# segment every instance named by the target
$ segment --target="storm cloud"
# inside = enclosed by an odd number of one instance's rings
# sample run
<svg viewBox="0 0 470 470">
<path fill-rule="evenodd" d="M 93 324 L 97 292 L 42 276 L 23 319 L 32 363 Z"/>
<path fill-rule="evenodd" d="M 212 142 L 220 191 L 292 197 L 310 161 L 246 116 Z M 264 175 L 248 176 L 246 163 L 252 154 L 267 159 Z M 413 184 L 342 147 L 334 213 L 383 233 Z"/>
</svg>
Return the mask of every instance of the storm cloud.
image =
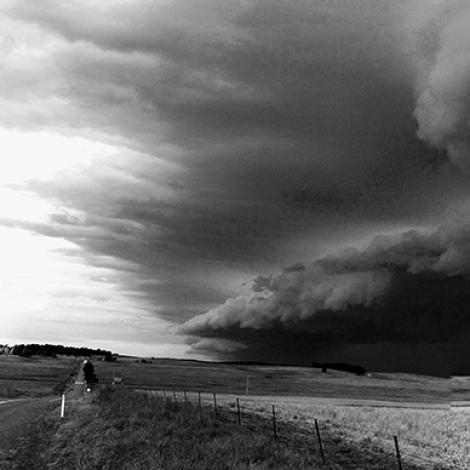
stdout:
<svg viewBox="0 0 470 470">
<path fill-rule="evenodd" d="M 37 165 L 25 173 L 28 164 L 21 163 L 22 181 L 11 179 L 2 189 L 2 196 L 30 209 L 22 214 L 11 208 L 0 213 L 1 225 L 68 242 L 79 248 L 82 263 L 112 270 L 117 288 L 157 322 L 180 326 L 179 335 L 189 335 L 195 352 L 209 354 L 212 340 L 216 356 L 243 354 L 249 360 L 269 332 L 287 358 L 296 356 L 295 342 L 309 344 L 384 340 L 435 341 L 437 313 L 413 303 L 420 312 L 409 316 L 395 300 L 416 291 L 431 296 L 440 282 L 449 287 L 438 301 L 444 316 L 451 303 L 446 296 L 466 288 L 466 228 L 454 218 L 459 204 L 466 206 L 470 193 L 466 167 L 468 138 L 468 36 L 464 28 L 470 10 L 465 2 L 409 0 L 280 1 L 112 1 L 106 2 L 45 0 L 40 2 L 6 1 L 0 6 L 2 70 L 0 94 L 2 142 L 11 141 L 9 155 L 12 161 L 33 150 Z M 73 165 L 58 165 L 59 171 L 50 174 L 39 170 L 51 160 L 48 150 L 58 141 L 56 154 L 72 155 Z M 444 338 L 452 338 L 456 327 L 466 322 L 459 318 L 442 330 Z M 152 340 L 151 327 L 140 333 L 148 346 Z M 155 337 L 177 338 L 156 327 Z M 39 203 L 43 216 L 30 217 Z M 326 256 L 344 246 L 357 247 Z"/>
<path fill-rule="evenodd" d="M 417 16 L 417 28 L 414 32 L 417 42 L 418 59 L 416 63 L 417 67 L 417 92 L 418 96 L 415 115 L 419 124 L 418 136 L 436 147 L 446 149 L 450 159 L 468 170 L 470 154 L 470 128 L 469 124 L 470 112 L 470 35 L 468 28 L 470 17 L 470 8 L 467 2 L 461 1 L 437 2 L 431 6 L 431 11 Z M 421 5 L 417 4 L 418 9 L 429 9 L 428 5 L 423 2 Z"/>
<path fill-rule="evenodd" d="M 302 264 L 287 268 L 281 274 L 255 278 L 250 295 L 228 299 L 224 304 L 184 323 L 180 328 L 180 332 L 200 337 L 242 341 L 243 348 L 253 347 L 252 355 L 259 354 L 280 332 L 284 332 L 283 352 L 301 363 L 306 354 L 316 354 L 323 348 L 331 348 L 332 344 L 419 343 L 458 342 L 463 333 L 470 330 L 470 319 L 466 310 L 470 299 L 470 221 L 466 220 L 426 232 L 413 230 L 398 234 L 376 236 L 366 247 L 344 249 L 336 253 L 316 260 L 306 267 Z M 308 345 L 299 346 L 299 339 Z M 250 339 L 243 344 L 243 337 Z"/>
</svg>

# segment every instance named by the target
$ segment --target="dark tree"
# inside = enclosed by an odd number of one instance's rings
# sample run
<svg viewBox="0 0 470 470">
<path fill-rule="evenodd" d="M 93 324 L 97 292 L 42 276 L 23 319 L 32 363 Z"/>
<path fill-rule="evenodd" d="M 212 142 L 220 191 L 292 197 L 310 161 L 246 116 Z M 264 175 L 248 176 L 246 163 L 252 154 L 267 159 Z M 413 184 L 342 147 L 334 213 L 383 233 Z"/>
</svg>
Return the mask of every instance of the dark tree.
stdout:
<svg viewBox="0 0 470 470">
<path fill-rule="evenodd" d="M 97 383 L 98 381 L 97 377 L 96 377 L 93 364 L 91 362 L 87 361 L 84 365 L 83 367 L 84 377 L 87 384 L 88 385 L 92 385 Z"/>
</svg>

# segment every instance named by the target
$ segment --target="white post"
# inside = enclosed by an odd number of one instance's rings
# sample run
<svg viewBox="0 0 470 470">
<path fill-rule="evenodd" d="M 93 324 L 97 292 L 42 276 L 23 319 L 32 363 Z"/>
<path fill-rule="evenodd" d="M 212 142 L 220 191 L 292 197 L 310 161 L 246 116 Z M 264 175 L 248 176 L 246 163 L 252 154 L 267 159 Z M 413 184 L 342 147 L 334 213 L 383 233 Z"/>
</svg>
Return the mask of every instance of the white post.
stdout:
<svg viewBox="0 0 470 470">
<path fill-rule="evenodd" d="M 249 393 L 249 380 L 250 376 L 248 375 L 247 374 L 246 381 L 246 395 L 250 394 Z"/>
<path fill-rule="evenodd" d="M 64 418 L 65 406 L 65 394 L 63 394 L 62 397 L 61 409 L 60 416 L 62 418 Z"/>
</svg>

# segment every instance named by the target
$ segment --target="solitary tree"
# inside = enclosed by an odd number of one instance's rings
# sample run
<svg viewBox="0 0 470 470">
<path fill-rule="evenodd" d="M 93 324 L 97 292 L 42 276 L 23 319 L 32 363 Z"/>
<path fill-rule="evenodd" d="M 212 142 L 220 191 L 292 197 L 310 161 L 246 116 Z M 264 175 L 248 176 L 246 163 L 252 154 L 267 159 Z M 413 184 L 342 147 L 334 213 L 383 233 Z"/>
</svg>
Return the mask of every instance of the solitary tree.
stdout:
<svg viewBox="0 0 470 470">
<path fill-rule="evenodd" d="M 94 367 L 92 363 L 88 361 L 86 361 L 83 367 L 84 377 L 87 384 L 87 385 L 91 385 L 95 384 L 99 381 L 98 380 L 95 374 Z"/>
</svg>

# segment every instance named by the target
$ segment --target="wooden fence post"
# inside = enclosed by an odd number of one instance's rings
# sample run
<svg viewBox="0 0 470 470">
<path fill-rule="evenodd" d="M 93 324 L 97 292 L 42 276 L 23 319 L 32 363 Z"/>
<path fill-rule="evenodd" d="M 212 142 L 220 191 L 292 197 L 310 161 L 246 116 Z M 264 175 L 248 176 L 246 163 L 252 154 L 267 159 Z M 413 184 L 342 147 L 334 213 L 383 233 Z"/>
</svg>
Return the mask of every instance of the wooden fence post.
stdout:
<svg viewBox="0 0 470 470">
<path fill-rule="evenodd" d="M 199 416 L 201 423 L 202 421 L 202 412 L 201 397 L 201 393 L 202 392 L 198 391 L 198 404 Z"/>
<path fill-rule="evenodd" d="M 214 418 L 216 422 L 217 419 L 217 408 L 216 393 L 213 393 L 214 412 Z"/>
<path fill-rule="evenodd" d="M 322 463 L 325 463 L 325 458 L 322 443 L 321 437 L 318 424 L 317 419 L 315 419 L 315 427 L 319 445 Z"/>
<path fill-rule="evenodd" d="M 272 413 L 273 427 L 274 437 L 276 441 L 277 439 L 277 435 L 276 420 L 275 405 L 272 405 Z"/>
<path fill-rule="evenodd" d="M 397 436 L 393 436 L 394 438 L 396 452 L 398 467 L 399 470 L 401 470 L 403 469 L 402 464 L 400 452 L 399 447 L 398 440 Z"/>
<path fill-rule="evenodd" d="M 239 398 L 236 398 L 237 413 L 238 417 L 238 423 L 240 427 L 241 425 L 241 416 L 240 407 Z"/>
</svg>

